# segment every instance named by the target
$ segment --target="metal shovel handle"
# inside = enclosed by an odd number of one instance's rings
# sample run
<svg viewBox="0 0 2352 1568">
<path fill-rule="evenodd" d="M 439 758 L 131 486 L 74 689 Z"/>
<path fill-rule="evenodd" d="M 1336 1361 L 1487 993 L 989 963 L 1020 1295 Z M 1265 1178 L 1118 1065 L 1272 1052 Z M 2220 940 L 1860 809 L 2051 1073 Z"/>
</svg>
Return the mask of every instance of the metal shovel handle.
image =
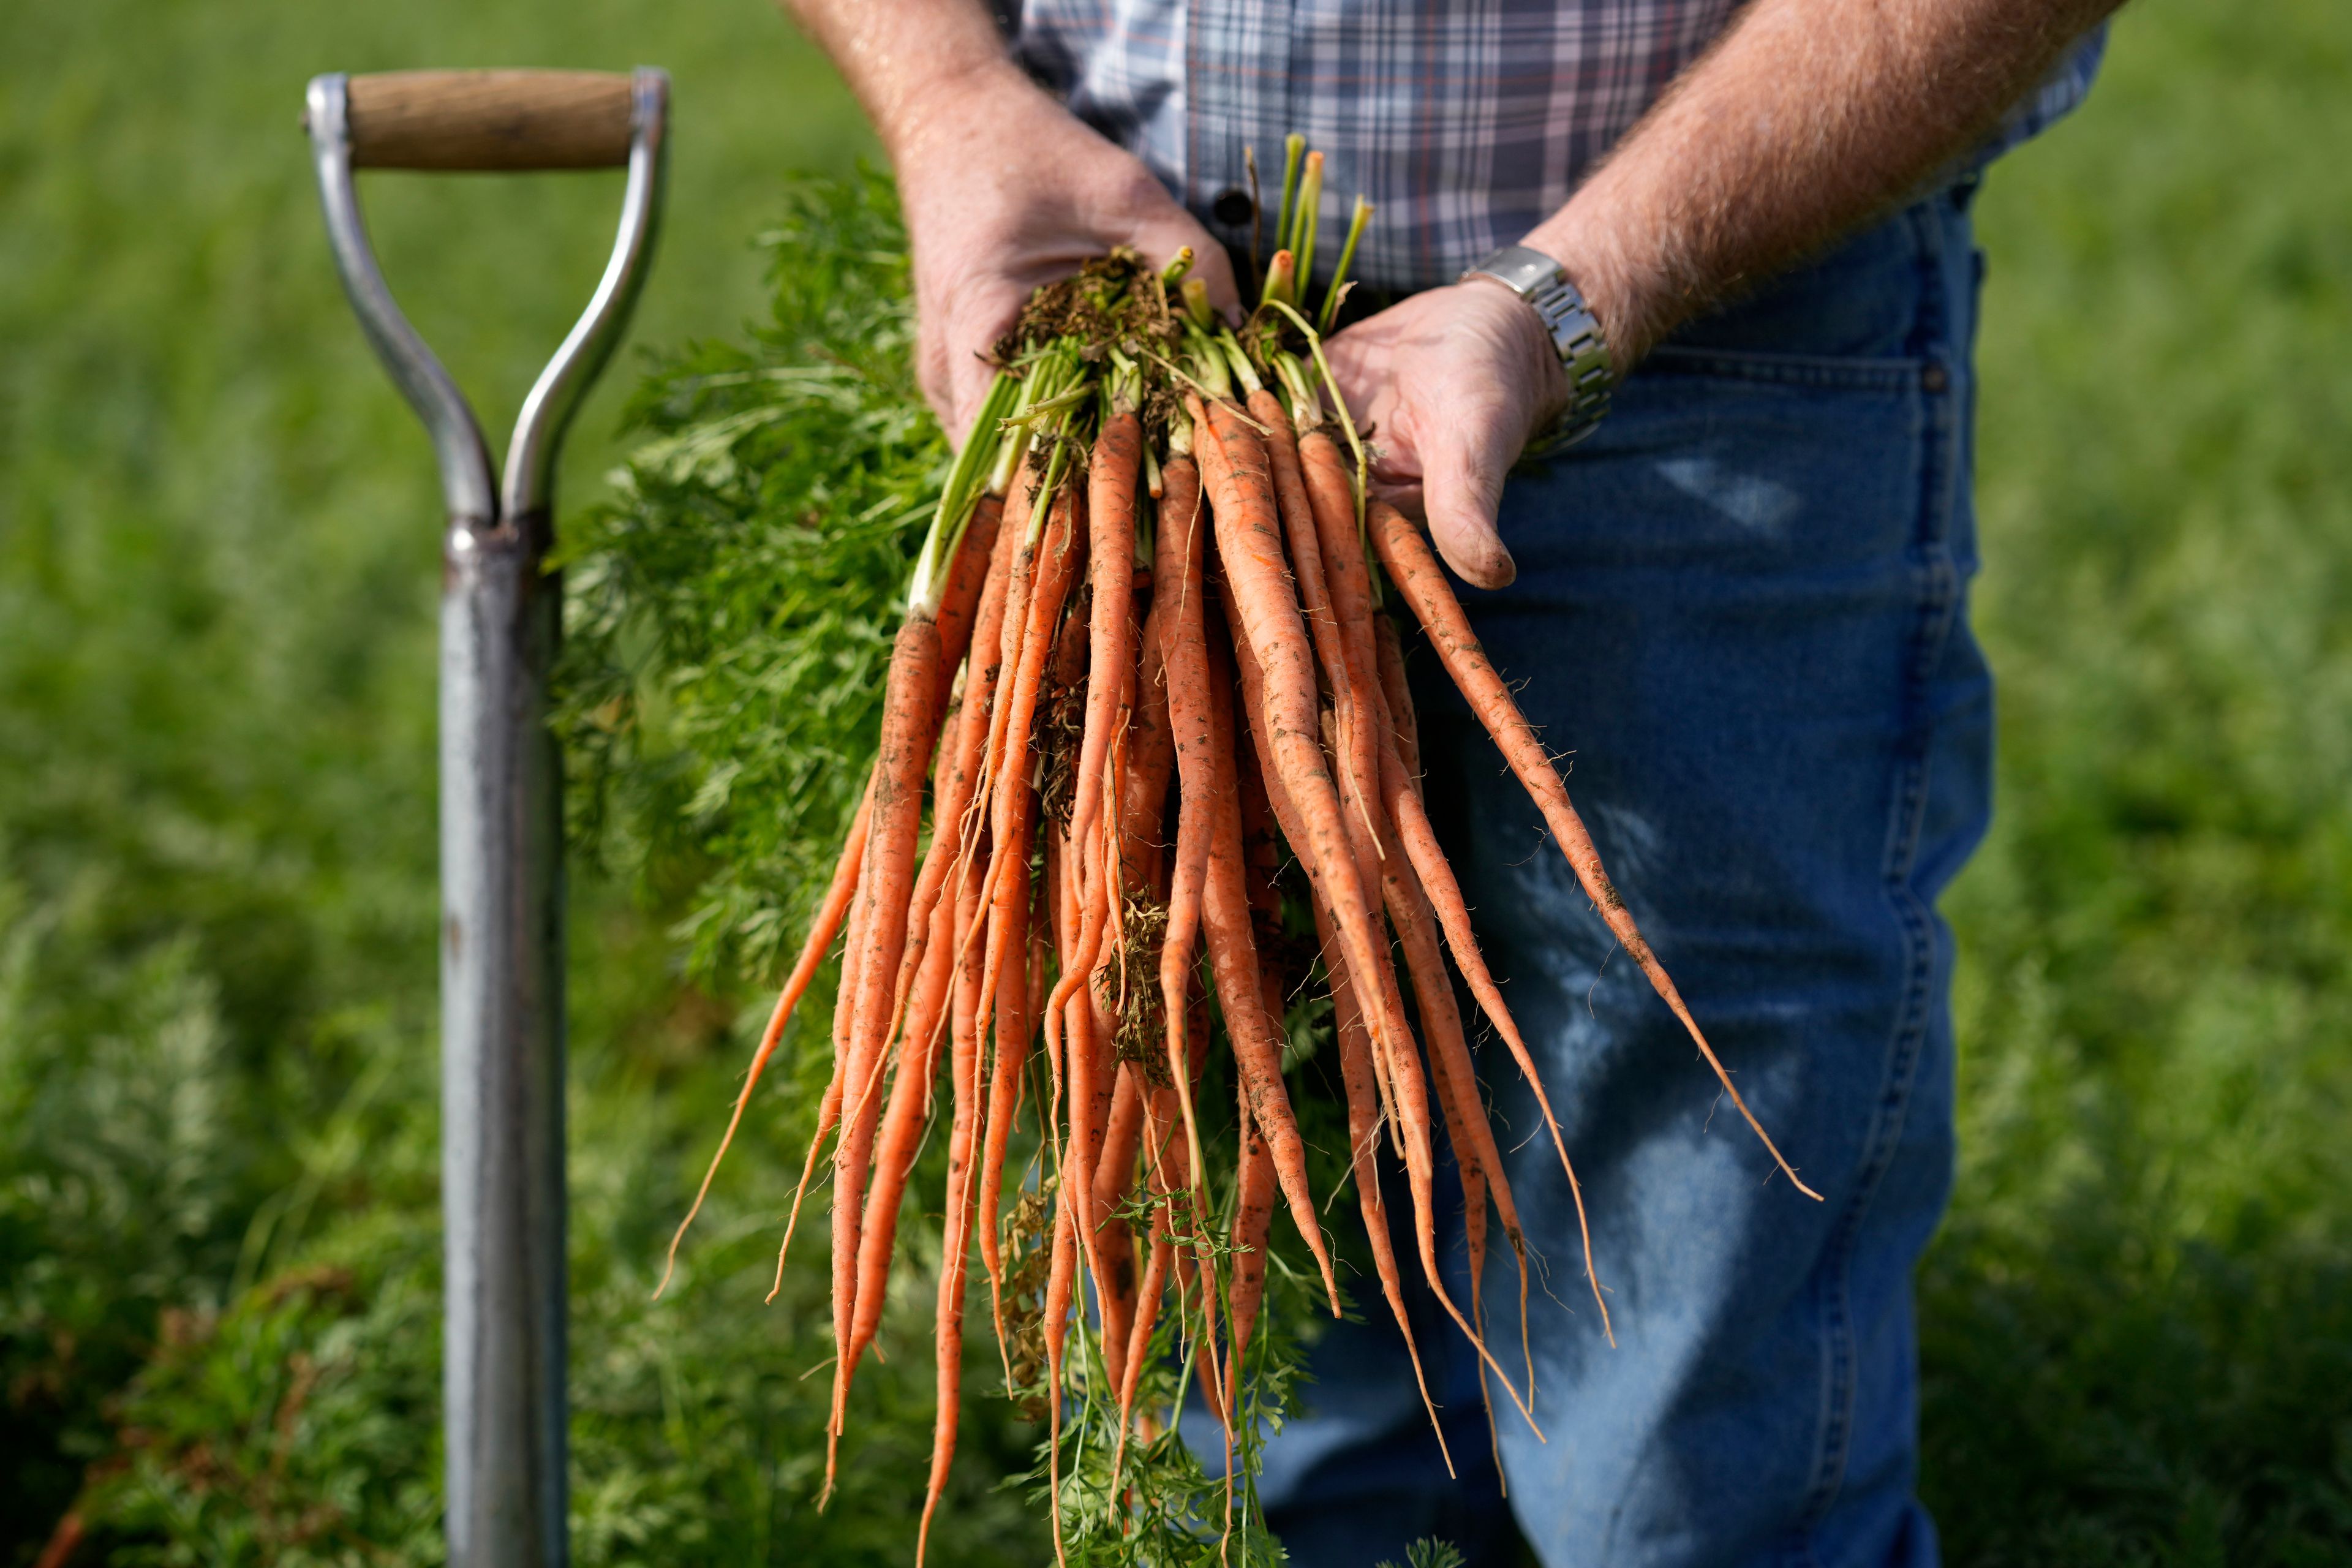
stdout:
<svg viewBox="0 0 2352 1568">
<path fill-rule="evenodd" d="M 629 159 L 633 128 L 631 78 L 616 73 L 514 69 L 401 71 L 349 77 L 349 136 L 355 167 L 444 171 L 523 171 L 618 167 Z"/>
<path fill-rule="evenodd" d="M 657 226 L 665 163 L 667 77 L 642 68 L 630 77 L 525 71 L 447 71 L 314 79 L 305 116 L 331 245 L 347 292 L 373 348 L 431 434 L 442 472 L 445 514 L 439 691 L 446 1522 L 451 1568 L 562 1568 L 567 1559 L 563 1073 L 563 962 L 560 755 L 544 717 L 559 626 L 560 584 L 545 568 L 556 458 L 567 425 L 620 336 L 645 275 Z M 395 303 L 370 247 L 353 176 L 355 167 L 526 170 L 625 165 L 628 171 L 612 254 L 594 294 L 523 402 L 500 481 L 471 406 Z"/>
</svg>

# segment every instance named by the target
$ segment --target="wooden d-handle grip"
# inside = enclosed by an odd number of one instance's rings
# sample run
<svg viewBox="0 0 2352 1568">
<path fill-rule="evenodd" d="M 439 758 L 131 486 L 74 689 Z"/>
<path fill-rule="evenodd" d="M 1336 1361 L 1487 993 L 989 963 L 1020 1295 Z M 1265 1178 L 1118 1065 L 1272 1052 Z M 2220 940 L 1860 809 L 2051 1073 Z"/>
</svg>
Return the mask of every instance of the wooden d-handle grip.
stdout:
<svg viewBox="0 0 2352 1568">
<path fill-rule="evenodd" d="M 626 164 L 632 140 L 632 81 L 627 75 L 596 72 L 512 69 L 402 71 L 352 76 L 348 82 L 348 126 L 352 164 L 357 167 L 456 171 L 509 171 L 604 168 Z"/>
</svg>

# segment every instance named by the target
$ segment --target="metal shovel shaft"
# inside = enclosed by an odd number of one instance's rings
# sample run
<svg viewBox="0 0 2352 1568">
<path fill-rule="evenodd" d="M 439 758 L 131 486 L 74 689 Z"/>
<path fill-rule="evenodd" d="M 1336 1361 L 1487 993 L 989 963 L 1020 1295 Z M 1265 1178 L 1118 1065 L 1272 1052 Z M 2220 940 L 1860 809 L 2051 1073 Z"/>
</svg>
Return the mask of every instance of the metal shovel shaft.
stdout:
<svg viewBox="0 0 2352 1568">
<path fill-rule="evenodd" d="M 560 754 L 544 720 L 561 591 L 541 568 L 544 514 L 493 527 L 453 525 L 446 535 L 440 647 L 442 1164 L 445 1217 L 446 1526 L 453 1565 L 556 1565 L 565 1562 L 566 1395 L 563 966 Z"/>
</svg>

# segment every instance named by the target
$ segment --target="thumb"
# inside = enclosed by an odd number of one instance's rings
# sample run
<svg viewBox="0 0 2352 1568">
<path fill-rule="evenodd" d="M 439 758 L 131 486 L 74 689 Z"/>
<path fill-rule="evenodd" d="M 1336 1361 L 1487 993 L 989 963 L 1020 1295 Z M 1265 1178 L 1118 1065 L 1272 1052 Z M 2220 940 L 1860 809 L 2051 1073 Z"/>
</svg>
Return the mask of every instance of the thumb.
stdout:
<svg viewBox="0 0 2352 1568">
<path fill-rule="evenodd" d="M 1492 590 L 1507 586 L 1516 579 L 1517 566 L 1499 537 L 1496 523 L 1503 482 L 1513 451 L 1488 420 L 1465 421 L 1444 431 L 1423 447 L 1424 511 L 1435 547 L 1456 574 L 1475 587 Z"/>
</svg>

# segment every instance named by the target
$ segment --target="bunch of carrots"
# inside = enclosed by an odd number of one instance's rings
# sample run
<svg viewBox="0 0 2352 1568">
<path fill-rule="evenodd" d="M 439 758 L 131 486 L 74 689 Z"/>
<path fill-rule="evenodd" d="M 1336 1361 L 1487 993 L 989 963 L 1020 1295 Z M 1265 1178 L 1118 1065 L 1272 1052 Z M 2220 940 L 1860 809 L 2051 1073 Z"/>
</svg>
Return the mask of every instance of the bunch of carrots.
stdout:
<svg viewBox="0 0 2352 1568">
<path fill-rule="evenodd" d="M 1770 1147 L 1610 881 L 1550 758 L 1482 650 L 1425 537 L 1366 489 L 1368 456 L 1321 351 L 1370 207 L 1357 201 L 1338 268 L 1312 320 L 1305 299 L 1321 199 L 1321 160 L 1293 139 L 1259 304 L 1238 330 L 1216 318 L 1184 252 L 1160 269 L 1119 250 L 1038 291 L 997 353 L 1001 373 L 941 493 L 895 641 L 874 768 L 827 892 L 760 1042 L 695 1211 L 796 1007 L 845 931 L 829 1079 L 776 1265 L 780 1281 L 806 1192 L 829 1143 L 834 1342 L 829 1490 L 854 1373 L 879 1328 L 903 1199 L 946 1085 L 944 1220 L 935 1329 L 939 1402 L 919 1564 L 956 1446 L 970 1258 L 979 1254 L 1009 1390 L 1018 1382 L 1007 1321 L 1020 1231 L 1038 1231 L 1045 1408 L 1056 1468 L 1076 1324 L 1093 1395 L 1116 1405 L 1118 1434 L 1167 1432 L 1175 1413 L 1136 1408 L 1147 1367 L 1179 1344 L 1187 1384 L 1234 1439 L 1277 1209 L 1299 1233 L 1335 1315 L 1342 1301 L 1284 1069 L 1286 998 L 1307 983 L 1328 994 L 1349 1144 L 1347 1164 L 1381 1295 L 1420 1367 L 1377 1169 L 1383 1143 L 1406 1173 L 1420 1274 L 1522 1417 L 1534 1425 L 1532 1359 L 1516 1379 L 1491 1353 L 1480 1300 L 1489 1204 L 1517 1264 L 1524 1344 L 1528 1249 L 1481 1094 L 1447 957 L 1533 1090 L 1584 1222 L 1582 1196 L 1534 1061 L 1485 961 L 1419 790 L 1419 743 L 1395 608 L 1406 609 L 1535 802 L 1590 898 Z M 1463 1181 L 1473 1300 L 1457 1306 L 1441 1280 L 1433 1186 L 1441 1121 Z M 1317 948 L 1307 974 L 1288 973 L 1278 871 L 1286 852 L 1302 872 Z M 1201 1089 L 1213 1052 L 1237 1101 L 1212 1140 Z M 1230 1125 L 1234 1170 L 1208 1168 Z"/>
</svg>

